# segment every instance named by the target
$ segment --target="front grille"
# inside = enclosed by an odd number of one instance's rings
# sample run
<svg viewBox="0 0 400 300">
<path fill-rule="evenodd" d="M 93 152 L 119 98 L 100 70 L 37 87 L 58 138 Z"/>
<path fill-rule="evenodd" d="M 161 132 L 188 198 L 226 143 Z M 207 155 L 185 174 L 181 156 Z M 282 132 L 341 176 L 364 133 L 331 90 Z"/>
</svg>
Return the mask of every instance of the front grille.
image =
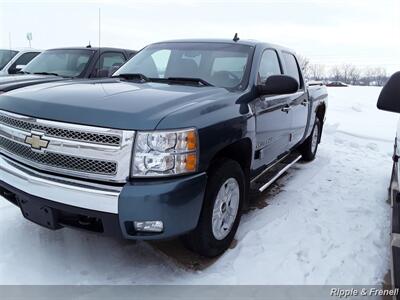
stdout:
<svg viewBox="0 0 400 300">
<path fill-rule="evenodd" d="M 125 183 L 129 179 L 135 131 L 83 125 L 40 119 L 34 117 L 12 113 L 0 110 L 0 153 L 5 155 L 14 160 L 36 169 L 78 178 L 117 183 Z M 39 151 L 35 151 L 27 138 L 31 138 L 31 143 L 34 135 L 41 140 L 48 141 L 47 145 Z"/>
<path fill-rule="evenodd" d="M 69 170 L 72 171 L 96 174 L 105 175 L 115 175 L 117 171 L 117 164 L 114 162 L 90 159 L 55 153 L 50 152 L 42 153 L 32 151 L 30 147 L 15 142 L 7 139 L 0 136 L 0 148 L 9 153 L 24 159 L 30 162 L 37 163 L 51 167 Z"/>
<path fill-rule="evenodd" d="M 37 130 L 43 132 L 48 136 L 78 141 L 93 143 L 108 145 L 120 145 L 122 139 L 118 136 L 105 134 L 93 133 L 83 131 L 79 131 L 71 129 L 65 129 L 37 124 L 0 114 L 0 123 L 16 128 L 28 131 Z"/>
</svg>

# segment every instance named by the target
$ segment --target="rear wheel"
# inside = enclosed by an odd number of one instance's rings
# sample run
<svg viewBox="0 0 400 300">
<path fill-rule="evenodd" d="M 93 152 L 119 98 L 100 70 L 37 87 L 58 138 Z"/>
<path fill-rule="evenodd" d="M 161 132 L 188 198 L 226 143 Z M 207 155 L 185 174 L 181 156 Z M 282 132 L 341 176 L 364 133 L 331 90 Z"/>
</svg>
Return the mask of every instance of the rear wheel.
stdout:
<svg viewBox="0 0 400 300">
<path fill-rule="evenodd" d="M 234 160 L 223 159 L 216 162 L 212 168 L 208 173 L 208 179 L 205 197 L 202 211 L 197 228 L 184 237 L 184 242 L 189 249 L 203 256 L 210 257 L 214 257 L 223 253 L 230 245 L 235 235 L 240 221 L 242 205 L 245 195 L 245 178 L 240 165 Z"/>
<path fill-rule="evenodd" d="M 322 125 L 319 119 L 317 118 L 314 124 L 313 129 L 311 134 L 303 143 L 299 148 L 299 150 L 302 155 L 303 160 L 307 161 L 311 161 L 314 160 L 318 149 L 322 127 Z"/>
</svg>

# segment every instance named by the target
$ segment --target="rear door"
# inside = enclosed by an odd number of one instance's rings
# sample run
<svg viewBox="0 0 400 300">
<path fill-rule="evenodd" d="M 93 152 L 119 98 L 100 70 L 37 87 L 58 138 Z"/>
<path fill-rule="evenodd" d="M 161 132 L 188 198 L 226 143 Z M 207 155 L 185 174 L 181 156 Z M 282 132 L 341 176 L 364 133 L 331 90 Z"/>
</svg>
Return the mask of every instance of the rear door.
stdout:
<svg viewBox="0 0 400 300">
<path fill-rule="evenodd" d="M 294 54 L 287 52 L 282 52 L 283 59 L 285 68 L 285 74 L 294 78 L 298 81 L 299 85 L 299 90 L 295 93 L 290 95 L 289 98 L 290 103 L 289 103 L 292 114 L 292 123 L 290 132 L 290 136 L 289 147 L 292 148 L 302 140 L 306 129 L 308 117 L 309 104 L 308 100 L 308 96 L 306 91 L 304 81 L 300 69 L 299 64 Z"/>
<path fill-rule="evenodd" d="M 262 162 L 255 167 L 260 167 L 271 163 L 288 150 L 289 146 L 289 140 L 292 122 L 292 113 L 289 107 L 290 95 L 268 95 L 266 96 L 260 96 L 255 102 L 254 108 L 256 116 L 256 155 L 260 157 L 257 161 Z M 277 52 L 273 49 L 266 49 L 263 53 L 259 67 L 257 78 L 257 85 L 265 84 L 268 77 L 272 75 L 279 75 L 283 73 L 282 66 Z"/>
</svg>

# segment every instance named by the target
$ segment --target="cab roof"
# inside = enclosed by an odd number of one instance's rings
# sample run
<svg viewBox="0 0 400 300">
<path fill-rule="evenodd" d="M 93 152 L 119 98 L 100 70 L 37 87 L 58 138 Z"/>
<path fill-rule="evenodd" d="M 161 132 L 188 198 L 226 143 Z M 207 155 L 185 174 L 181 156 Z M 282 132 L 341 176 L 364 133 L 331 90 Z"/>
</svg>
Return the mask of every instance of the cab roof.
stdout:
<svg viewBox="0 0 400 300">
<path fill-rule="evenodd" d="M 14 48 L 1 48 L 0 50 L 8 50 L 20 52 L 42 52 L 43 50 L 33 48 L 25 47 L 16 47 Z"/>
<path fill-rule="evenodd" d="M 99 49 L 102 51 L 121 51 L 134 52 L 138 52 L 135 50 L 121 48 L 107 47 L 92 47 L 94 46 L 88 47 L 84 47 L 80 46 L 82 47 L 64 47 L 47 49 L 46 51 L 51 50 L 91 50 L 98 51 Z"/>
<path fill-rule="evenodd" d="M 170 43 L 223 43 L 234 44 L 245 45 L 254 47 L 258 46 L 265 47 L 269 47 L 295 53 L 294 51 L 288 48 L 275 44 L 271 43 L 267 43 L 256 40 L 250 40 L 252 39 L 244 40 L 240 39 L 237 41 L 233 41 L 233 39 L 177 39 L 175 40 L 168 40 L 160 42 L 159 42 L 153 44 Z"/>
</svg>

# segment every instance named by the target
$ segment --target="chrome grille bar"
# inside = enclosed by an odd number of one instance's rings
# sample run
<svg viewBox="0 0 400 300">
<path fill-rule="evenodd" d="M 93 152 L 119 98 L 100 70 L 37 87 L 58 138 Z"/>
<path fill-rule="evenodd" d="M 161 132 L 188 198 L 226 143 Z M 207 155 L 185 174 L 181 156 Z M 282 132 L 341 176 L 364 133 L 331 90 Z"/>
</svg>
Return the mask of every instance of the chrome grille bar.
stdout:
<svg viewBox="0 0 400 300">
<path fill-rule="evenodd" d="M 127 181 L 129 176 L 132 151 L 135 132 L 78 125 L 38 119 L 6 112 L 0 110 L 0 152 L 15 160 L 37 169 L 81 178 L 122 183 Z M 85 137 L 115 137 L 114 144 L 117 139 L 119 144 L 111 145 L 109 139 L 100 144 L 101 139 L 83 141 L 82 135 L 76 135 L 77 139 L 70 138 L 80 132 L 85 133 Z M 46 141 L 44 148 L 36 149 L 31 142 L 33 136 L 41 141 Z M 57 128 L 59 135 L 53 137 L 54 131 L 41 131 L 40 128 Z M 7 119 L 6 125 L 4 121 L 4 115 Z M 27 123 L 30 126 L 24 127 Z"/>
<path fill-rule="evenodd" d="M 44 153 L 33 152 L 30 147 L 15 142 L 7 139 L 0 136 L 0 148 L 7 154 L 11 156 L 15 155 L 27 161 L 45 165 L 51 167 L 81 172 L 107 175 L 115 175 L 117 171 L 117 163 L 110 161 L 105 161 L 83 158 L 55 153 L 50 152 Z"/>
<path fill-rule="evenodd" d="M 72 140 L 85 142 L 102 144 L 109 145 L 120 145 L 121 141 L 121 137 L 117 135 L 111 134 L 106 134 L 94 133 L 89 131 L 85 131 L 80 128 L 73 128 L 67 129 L 53 125 L 51 123 L 44 120 L 39 124 L 34 118 L 25 117 L 10 113 L 0 112 L 0 124 L 3 124 L 12 127 L 27 131 L 36 130 L 46 133 L 47 136 L 55 137 Z"/>
</svg>

